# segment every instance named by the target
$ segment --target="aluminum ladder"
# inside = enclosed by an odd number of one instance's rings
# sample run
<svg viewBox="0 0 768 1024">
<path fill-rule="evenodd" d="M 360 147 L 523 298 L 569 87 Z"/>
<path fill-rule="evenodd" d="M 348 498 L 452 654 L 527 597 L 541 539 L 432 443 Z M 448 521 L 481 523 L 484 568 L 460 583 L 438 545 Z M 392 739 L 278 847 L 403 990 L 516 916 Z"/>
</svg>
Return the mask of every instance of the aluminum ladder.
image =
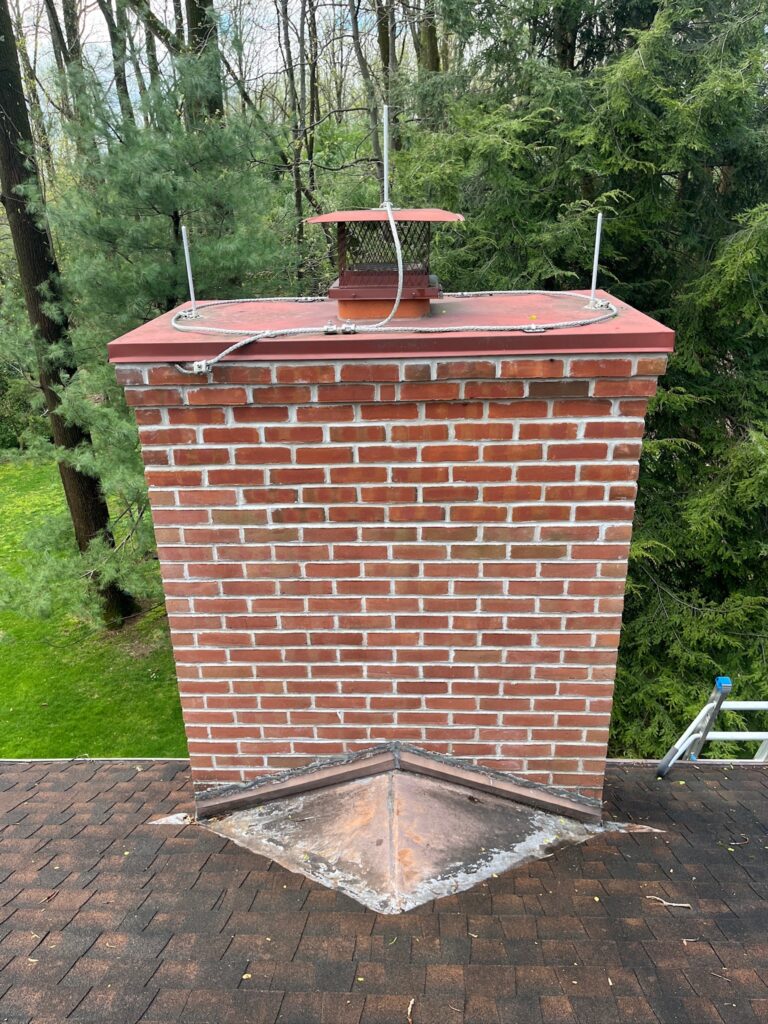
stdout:
<svg viewBox="0 0 768 1024">
<path fill-rule="evenodd" d="M 768 763 L 768 732 L 761 731 L 735 732 L 711 731 L 721 710 L 744 711 L 768 711 L 768 701 L 737 701 L 725 700 L 732 690 L 732 680 L 726 676 L 720 676 L 716 678 L 713 690 L 707 702 L 688 727 L 659 763 L 656 772 L 657 778 L 664 778 L 678 760 L 697 761 L 702 748 L 706 742 L 719 741 L 759 741 L 760 745 L 752 761 L 760 763 Z"/>
</svg>

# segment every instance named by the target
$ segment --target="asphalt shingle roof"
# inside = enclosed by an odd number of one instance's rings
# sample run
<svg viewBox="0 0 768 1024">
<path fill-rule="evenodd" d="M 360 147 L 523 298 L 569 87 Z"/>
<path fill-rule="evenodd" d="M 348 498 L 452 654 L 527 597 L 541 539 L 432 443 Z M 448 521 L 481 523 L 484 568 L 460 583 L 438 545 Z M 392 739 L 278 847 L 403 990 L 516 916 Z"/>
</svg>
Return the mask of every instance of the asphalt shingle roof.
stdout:
<svg viewBox="0 0 768 1024">
<path fill-rule="evenodd" d="M 0 1022 L 46 1024 L 62 1021 L 141 1024 L 406 1024 L 411 1000 L 413 1024 L 751 1024 L 768 1020 L 768 768 L 756 766 L 677 767 L 669 779 L 656 783 L 650 765 L 611 765 L 605 790 L 609 815 L 666 830 L 658 833 L 609 833 L 403 915 L 383 916 L 198 827 L 148 824 L 159 815 L 192 810 L 192 791 L 185 763 L 153 762 L 4 763 L 0 768 Z M 648 896 L 691 905 L 691 909 L 668 907 Z"/>
</svg>

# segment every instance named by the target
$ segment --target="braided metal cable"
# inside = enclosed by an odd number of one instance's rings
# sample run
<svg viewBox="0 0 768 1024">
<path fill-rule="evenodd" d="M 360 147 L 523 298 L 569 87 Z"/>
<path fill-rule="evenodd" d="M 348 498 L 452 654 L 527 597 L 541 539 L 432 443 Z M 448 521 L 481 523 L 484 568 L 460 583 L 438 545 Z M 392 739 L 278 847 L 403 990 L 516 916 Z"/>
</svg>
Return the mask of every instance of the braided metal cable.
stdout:
<svg viewBox="0 0 768 1024">
<path fill-rule="evenodd" d="M 601 300 L 588 304 L 597 314 L 585 319 L 537 323 L 477 325 L 421 325 L 397 326 L 390 322 L 396 313 L 402 293 L 403 272 L 402 255 L 392 210 L 390 204 L 387 210 L 398 256 L 398 292 L 391 311 L 385 319 L 374 324 L 347 322 L 338 325 L 331 320 L 322 326 L 268 329 L 257 331 L 251 329 L 203 326 L 186 311 L 175 314 L 171 322 L 174 329 L 186 333 L 201 333 L 240 338 L 211 359 L 194 362 L 188 367 L 177 364 L 179 371 L 194 375 L 208 373 L 219 362 L 240 349 L 263 339 L 314 336 L 321 334 L 364 334 L 368 333 L 399 334 L 497 333 L 504 332 L 543 333 L 551 330 L 572 329 L 595 325 L 612 319 L 618 315 L 618 308 L 609 301 Z M 480 291 L 445 293 L 447 298 L 469 298 L 495 296 L 528 296 L 541 295 L 559 298 L 570 297 L 582 300 L 587 297 L 578 292 L 537 289 Z M 325 301 L 324 297 L 263 298 L 216 300 L 198 305 L 198 309 L 264 302 L 304 302 Z"/>
</svg>

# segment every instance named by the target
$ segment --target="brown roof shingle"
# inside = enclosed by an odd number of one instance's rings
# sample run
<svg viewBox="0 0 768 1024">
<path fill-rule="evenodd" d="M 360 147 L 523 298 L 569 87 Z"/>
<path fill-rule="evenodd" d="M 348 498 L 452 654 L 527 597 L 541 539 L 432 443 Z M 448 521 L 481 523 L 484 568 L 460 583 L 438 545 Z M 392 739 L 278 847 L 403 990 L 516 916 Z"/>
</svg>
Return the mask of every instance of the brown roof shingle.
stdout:
<svg viewBox="0 0 768 1024">
<path fill-rule="evenodd" d="M 768 1020 L 768 856 L 768 772 L 764 766 L 682 766 L 665 782 L 656 782 L 650 765 L 611 765 L 606 790 L 609 815 L 665 829 L 664 833 L 609 833 L 400 916 L 382 916 L 198 827 L 149 825 L 152 818 L 193 807 L 187 767 L 184 763 L 15 763 L 0 765 L 0 1021 L 23 1024 L 71 1021 L 125 1024 L 226 1024 L 405 1024 L 411 998 L 413 1024 L 708 1024 L 753 1024 Z M 650 897 L 691 904 L 692 910 L 666 907 Z"/>
</svg>

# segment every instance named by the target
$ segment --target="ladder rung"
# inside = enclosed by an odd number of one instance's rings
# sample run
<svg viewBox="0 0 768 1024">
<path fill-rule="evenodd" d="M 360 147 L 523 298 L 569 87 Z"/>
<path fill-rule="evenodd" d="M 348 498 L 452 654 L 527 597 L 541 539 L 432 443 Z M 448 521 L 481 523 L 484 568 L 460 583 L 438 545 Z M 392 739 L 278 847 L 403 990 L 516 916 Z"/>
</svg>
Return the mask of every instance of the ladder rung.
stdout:
<svg viewBox="0 0 768 1024">
<path fill-rule="evenodd" d="M 768 740 L 768 732 L 719 732 L 711 731 L 706 738 L 706 742 L 715 741 L 759 741 Z"/>
</svg>

